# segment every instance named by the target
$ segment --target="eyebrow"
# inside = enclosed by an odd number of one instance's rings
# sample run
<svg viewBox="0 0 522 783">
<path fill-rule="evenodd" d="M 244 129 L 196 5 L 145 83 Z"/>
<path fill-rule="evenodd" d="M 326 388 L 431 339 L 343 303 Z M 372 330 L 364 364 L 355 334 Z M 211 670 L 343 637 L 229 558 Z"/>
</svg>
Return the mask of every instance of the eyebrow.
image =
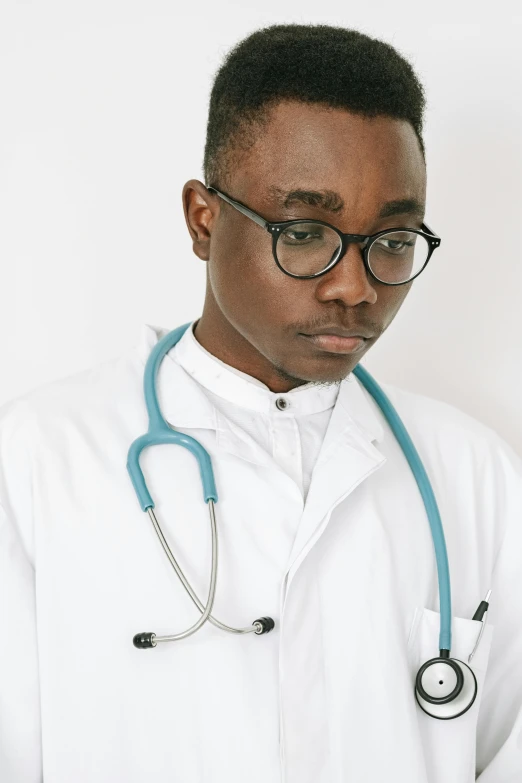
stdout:
<svg viewBox="0 0 522 783">
<path fill-rule="evenodd" d="M 280 207 L 286 208 L 294 204 L 303 204 L 320 208 L 327 212 L 338 213 L 344 209 L 345 204 L 339 193 L 329 190 L 314 191 L 298 188 L 290 191 L 286 191 L 274 185 L 269 188 L 269 192 Z M 411 215 L 423 218 L 425 211 L 425 205 L 413 197 L 388 202 L 380 209 L 379 218 L 385 218 L 403 214 Z"/>
<path fill-rule="evenodd" d="M 329 190 L 313 191 L 298 188 L 290 191 L 285 191 L 274 185 L 269 188 L 269 192 L 280 207 L 286 208 L 293 204 L 300 203 L 321 208 L 326 211 L 336 213 L 342 210 L 345 205 L 341 197 L 337 192 Z"/>
<path fill-rule="evenodd" d="M 384 218 L 404 214 L 412 215 L 423 219 L 425 211 L 425 205 L 414 198 L 407 198 L 404 199 L 387 202 L 382 208 L 379 214 L 379 218 Z"/>
</svg>

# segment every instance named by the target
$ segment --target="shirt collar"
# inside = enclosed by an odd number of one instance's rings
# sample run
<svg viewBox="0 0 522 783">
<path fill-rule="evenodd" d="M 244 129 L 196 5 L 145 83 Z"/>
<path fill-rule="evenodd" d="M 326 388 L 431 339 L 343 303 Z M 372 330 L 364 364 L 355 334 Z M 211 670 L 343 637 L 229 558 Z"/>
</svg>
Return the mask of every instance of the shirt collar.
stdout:
<svg viewBox="0 0 522 783">
<path fill-rule="evenodd" d="M 217 429 L 218 418 L 215 408 L 200 386 L 239 405 L 259 412 L 277 411 L 277 415 L 304 415 L 335 407 L 334 418 L 344 425 L 350 421 L 368 438 L 379 442 L 383 439 L 382 413 L 373 399 L 352 372 L 338 385 L 322 387 L 307 384 L 283 394 L 272 392 L 265 384 L 227 365 L 205 350 L 198 342 L 192 332 L 194 320 L 180 340 L 166 355 L 160 365 L 157 380 L 158 399 L 164 416 L 173 426 Z M 154 345 L 169 332 L 170 328 L 143 324 L 138 344 L 136 348 L 143 370 Z M 288 410 L 276 411 L 274 404 L 280 396 L 292 403 Z"/>
<path fill-rule="evenodd" d="M 269 387 L 257 379 L 225 363 L 206 350 L 198 341 L 193 332 L 196 321 L 193 321 L 171 353 L 174 359 L 199 383 L 211 392 L 233 404 L 256 413 L 277 415 L 278 419 L 283 416 L 302 416 L 317 413 L 333 408 L 339 391 L 339 385 L 320 386 L 308 383 L 284 393 L 272 392 Z M 287 408 L 279 409 L 276 405 L 276 400 L 285 400 Z"/>
</svg>

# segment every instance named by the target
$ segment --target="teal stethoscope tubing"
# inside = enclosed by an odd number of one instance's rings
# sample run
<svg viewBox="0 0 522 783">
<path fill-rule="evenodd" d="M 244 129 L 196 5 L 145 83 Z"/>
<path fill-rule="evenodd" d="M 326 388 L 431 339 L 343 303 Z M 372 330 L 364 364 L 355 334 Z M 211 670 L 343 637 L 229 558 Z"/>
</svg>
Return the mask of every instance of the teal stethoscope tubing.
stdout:
<svg viewBox="0 0 522 783">
<path fill-rule="evenodd" d="M 169 426 L 162 415 L 157 396 L 156 384 L 160 363 L 169 350 L 178 342 L 189 326 L 189 322 L 169 332 L 155 345 L 147 361 L 144 376 L 144 392 L 149 421 L 148 432 L 138 438 L 132 443 L 128 453 L 127 468 L 142 510 L 154 509 L 154 502 L 148 490 L 139 462 L 140 455 L 144 448 L 154 445 L 167 444 L 179 445 L 189 450 L 198 460 L 205 502 L 218 500 L 210 456 L 204 447 L 192 437 L 174 430 Z M 444 534 L 438 506 L 427 474 L 419 455 L 403 423 L 389 399 L 367 370 L 358 364 L 352 371 L 381 409 L 409 464 L 422 497 L 429 521 L 436 556 L 439 590 L 440 622 L 439 649 L 451 651 L 451 598 L 449 568 Z"/>
<path fill-rule="evenodd" d="M 412 471 L 422 497 L 429 521 L 436 557 L 439 589 L 440 623 L 439 646 L 440 650 L 451 650 L 451 596 L 449 567 L 445 540 L 441 518 L 432 487 L 421 459 L 401 419 L 387 396 L 367 370 L 360 365 L 356 365 L 353 372 L 373 398 L 382 411 L 404 454 Z"/>
</svg>

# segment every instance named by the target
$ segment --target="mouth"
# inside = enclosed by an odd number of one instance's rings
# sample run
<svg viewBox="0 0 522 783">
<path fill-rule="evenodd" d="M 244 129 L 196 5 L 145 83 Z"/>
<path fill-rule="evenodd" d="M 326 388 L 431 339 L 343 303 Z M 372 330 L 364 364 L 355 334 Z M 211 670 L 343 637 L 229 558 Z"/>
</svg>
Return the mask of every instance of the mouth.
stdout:
<svg viewBox="0 0 522 783">
<path fill-rule="evenodd" d="M 311 343 L 321 350 L 329 353 L 346 354 L 358 353 L 364 349 L 369 340 L 361 335 L 347 336 L 343 336 L 336 334 L 320 334 L 308 335 L 301 333 L 298 335 Z"/>
</svg>

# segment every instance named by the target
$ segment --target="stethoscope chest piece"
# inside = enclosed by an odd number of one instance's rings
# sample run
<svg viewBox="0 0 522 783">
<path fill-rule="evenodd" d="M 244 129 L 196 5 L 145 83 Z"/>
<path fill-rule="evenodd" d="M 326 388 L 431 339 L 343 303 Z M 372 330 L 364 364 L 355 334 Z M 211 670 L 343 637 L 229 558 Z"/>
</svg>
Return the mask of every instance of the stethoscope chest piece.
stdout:
<svg viewBox="0 0 522 783">
<path fill-rule="evenodd" d="M 477 695 L 477 681 L 471 668 L 459 659 L 438 657 L 429 660 L 420 668 L 416 678 L 415 689 L 415 695 L 418 703 L 422 710 L 434 718 L 445 720 L 458 717 L 470 709 Z"/>
</svg>

